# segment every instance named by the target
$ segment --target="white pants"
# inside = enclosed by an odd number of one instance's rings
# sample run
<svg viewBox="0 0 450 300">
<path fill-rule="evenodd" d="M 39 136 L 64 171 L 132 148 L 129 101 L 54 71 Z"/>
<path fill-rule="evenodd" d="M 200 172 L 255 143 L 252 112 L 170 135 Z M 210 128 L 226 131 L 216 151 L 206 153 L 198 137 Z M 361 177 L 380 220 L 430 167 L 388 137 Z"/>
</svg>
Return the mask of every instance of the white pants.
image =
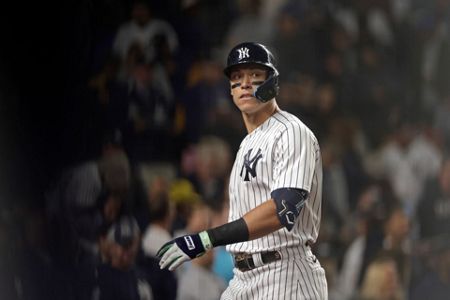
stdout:
<svg viewBox="0 0 450 300">
<path fill-rule="evenodd" d="M 245 272 L 242 272 L 234 267 L 234 277 L 230 282 L 228 287 L 221 296 L 221 300 L 239 300 L 244 299 L 253 300 L 257 299 L 266 300 L 278 299 L 282 300 L 299 299 L 305 299 L 324 300 L 328 299 L 328 291 L 325 273 L 319 262 L 313 254 L 308 254 L 307 256 L 288 259 L 282 259 Z"/>
</svg>

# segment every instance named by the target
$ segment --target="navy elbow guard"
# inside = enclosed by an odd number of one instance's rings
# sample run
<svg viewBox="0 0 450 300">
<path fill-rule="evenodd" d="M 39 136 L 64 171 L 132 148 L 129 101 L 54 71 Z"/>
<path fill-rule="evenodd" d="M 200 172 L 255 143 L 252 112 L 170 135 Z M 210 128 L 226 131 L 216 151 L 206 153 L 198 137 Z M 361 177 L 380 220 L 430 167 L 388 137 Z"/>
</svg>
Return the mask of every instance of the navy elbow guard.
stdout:
<svg viewBox="0 0 450 300">
<path fill-rule="evenodd" d="M 302 189 L 292 188 L 281 188 L 275 190 L 271 192 L 271 197 L 275 202 L 277 211 L 277 215 L 280 222 L 289 231 L 291 231 L 298 216 L 305 202 L 309 195 L 308 191 Z"/>
</svg>

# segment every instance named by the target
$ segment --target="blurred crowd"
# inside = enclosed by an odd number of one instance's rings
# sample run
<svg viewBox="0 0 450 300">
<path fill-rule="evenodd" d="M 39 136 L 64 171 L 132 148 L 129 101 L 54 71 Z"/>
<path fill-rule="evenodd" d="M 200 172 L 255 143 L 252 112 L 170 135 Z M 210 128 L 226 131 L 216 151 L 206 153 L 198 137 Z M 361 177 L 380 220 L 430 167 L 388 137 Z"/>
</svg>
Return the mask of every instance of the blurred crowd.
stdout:
<svg viewBox="0 0 450 300">
<path fill-rule="evenodd" d="M 156 251 L 171 238 L 226 223 L 228 215 L 227 181 L 239 143 L 246 133 L 240 114 L 231 101 L 228 82 L 222 72 L 229 49 L 241 41 L 261 42 L 274 52 L 280 74 L 280 94 L 277 98 L 280 108 L 296 114 L 316 135 L 321 146 L 324 172 L 323 211 L 320 236 L 313 249 L 326 270 L 330 300 L 354 300 L 447 299 L 450 294 L 450 78 L 450 0 L 388 0 L 248 0 L 108 1 L 93 1 L 91 7 L 95 20 L 86 57 L 85 76 L 70 90 L 65 122 L 68 137 L 81 137 L 73 147 L 73 155 L 49 183 L 45 193 L 45 205 L 13 205 L 0 214 L 0 245 L 1 255 L 0 290 L 5 299 L 129 299 L 218 299 L 232 276 L 233 261 L 222 246 L 174 272 L 159 269 Z"/>
</svg>

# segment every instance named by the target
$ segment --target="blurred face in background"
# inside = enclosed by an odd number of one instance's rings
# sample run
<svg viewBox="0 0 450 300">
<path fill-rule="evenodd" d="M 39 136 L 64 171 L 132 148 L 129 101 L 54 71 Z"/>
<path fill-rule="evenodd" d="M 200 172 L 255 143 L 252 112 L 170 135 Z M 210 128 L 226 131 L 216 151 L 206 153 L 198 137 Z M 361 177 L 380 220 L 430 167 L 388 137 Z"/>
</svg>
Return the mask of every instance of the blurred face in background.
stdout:
<svg viewBox="0 0 450 300">
<path fill-rule="evenodd" d="M 114 242 L 110 244 L 110 252 L 111 266 L 114 268 L 125 271 L 131 268 L 135 261 L 137 255 L 139 243 L 140 238 L 135 238 L 130 245 L 126 246 L 121 245 Z"/>
<path fill-rule="evenodd" d="M 211 223 L 211 214 L 210 210 L 206 205 L 200 204 L 195 204 L 192 209 L 192 211 L 187 222 L 187 227 L 188 231 L 194 233 L 199 232 L 205 230 L 209 228 Z"/>
<path fill-rule="evenodd" d="M 402 209 L 399 208 L 394 211 L 391 215 L 387 221 L 386 226 L 386 233 L 391 236 L 395 239 L 397 240 L 401 240 L 405 238 L 408 234 L 410 229 L 410 222 L 408 216 L 404 213 Z"/>
<path fill-rule="evenodd" d="M 106 200 L 105 204 L 103 208 L 103 213 L 106 221 L 108 222 L 112 222 L 117 219 L 118 216 L 120 212 L 122 205 L 122 200 L 120 196 L 116 195 L 109 195 Z"/>
<path fill-rule="evenodd" d="M 397 266 L 394 260 L 385 258 L 387 259 L 377 260 L 373 261 L 368 267 L 361 287 L 361 295 L 363 299 L 384 300 L 399 300 L 404 299 L 401 285 L 399 280 L 399 276 Z"/>
<path fill-rule="evenodd" d="M 144 25 L 149 21 L 150 17 L 150 13 L 149 9 L 146 4 L 141 3 L 137 3 L 133 6 L 132 11 L 132 18 L 139 26 L 143 26 Z"/>
<path fill-rule="evenodd" d="M 444 161 L 441 171 L 440 176 L 440 182 L 441 188 L 446 194 L 450 194 L 450 159 L 448 159 Z"/>
</svg>

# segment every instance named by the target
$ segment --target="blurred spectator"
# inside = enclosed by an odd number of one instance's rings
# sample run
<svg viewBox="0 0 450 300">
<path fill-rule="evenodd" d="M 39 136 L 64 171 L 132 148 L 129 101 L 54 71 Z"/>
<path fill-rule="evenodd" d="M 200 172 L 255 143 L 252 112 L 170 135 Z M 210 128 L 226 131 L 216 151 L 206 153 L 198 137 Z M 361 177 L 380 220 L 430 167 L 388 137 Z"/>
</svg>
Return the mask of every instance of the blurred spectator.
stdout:
<svg viewBox="0 0 450 300">
<path fill-rule="evenodd" d="M 450 149 L 450 120 L 447 115 L 450 115 L 450 93 L 446 94 L 448 95 L 442 97 L 441 101 L 436 105 L 432 114 L 432 120 L 430 125 L 435 129 L 437 134 L 441 135 L 442 143 L 443 141 L 443 146 L 446 150 Z"/>
<path fill-rule="evenodd" d="M 88 83 L 93 99 L 97 114 L 97 120 L 99 123 L 100 131 L 102 135 L 119 130 L 123 132 L 128 118 L 129 98 L 128 88 L 127 84 L 117 79 L 118 70 L 120 62 L 117 58 L 109 57 L 106 61 L 101 70 L 90 79 Z"/>
<path fill-rule="evenodd" d="M 354 236 L 352 235 L 353 229 L 352 218 L 348 217 L 356 213 L 359 199 L 369 184 L 370 180 L 362 163 L 362 157 L 360 152 L 357 148 L 357 143 L 358 129 L 353 120 L 348 118 L 344 118 L 334 117 L 334 119 L 329 121 L 329 126 L 327 135 L 321 139 L 322 157 L 324 175 L 323 178 L 324 183 L 323 194 L 325 201 L 323 213 L 324 215 L 324 224 L 327 224 L 324 228 L 323 234 L 329 237 L 334 249 L 333 253 L 338 256 L 343 253 L 342 250 L 347 247 L 350 241 Z"/>
<path fill-rule="evenodd" d="M 187 145 L 198 143 L 203 135 L 207 135 L 213 133 L 232 142 L 237 143 L 241 136 L 240 131 L 242 122 L 238 113 L 234 108 L 230 99 L 229 90 L 229 84 L 224 78 L 222 71 L 222 66 L 210 59 L 199 60 L 194 62 L 187 75 L 186 90 L 182 99 L 181 104 L 185 113 L 184 130 L 185 137 Z"/>
<path fill-rule="evenodd" d="M 388 256 L 381 256 L 370 263 L 364 275 L 364 278 L 361 287 L 358 299 L 363 300 L 401 300 L 406 299 L 404 289 L 399 278 L 398 270 L 394 260 Z"/>
<path fill-rule="evenodd" d="M 188 147 L 183 152 L 180 164 L 180 177 L 187 179 L 192 183 L 195 191 L 198 191 L 202 201 L 215 211 L 220 211 L 224 203 L 225 182 L 230 170 L 231 164 L 230 157 L 231 159 L 230 147 L 227 141 L 214 135 L 208 135 L 202 137 L 198 144 Z"/>
<path fill-rule="evenodd" d="M 148 202 L 149 222 L 146 226 L 142 239 L 141 248 L 141 254 L 138 263 L 146 272 L 148 280 L 152 287 L 154 299 L 162 299 L 175 300 L 177 293 L 177 281 L 176 274 L 166 270 L 159 269 L 159 260 L 156 256 L 158 249 L 166 242 L 172 238 L 171 230 L 173 221 L 175 216 L 175 210 L 173 202 L 169 198 L 169 186 L 166 180 L 157 176 L 153 180 L 148 189 Z"/>
<path fill-rule="evenodd" d="M 422 107 L 428 112 L 432 111 L 441 98 L 449 94 L 449 85 L 446 79 L 449 75 L 450 63 L 450 41 L 448 33 L 448 18 L 442 15 L 445 11 L 438 11 L 439 2 L 443 4 L 447 1 L 440 1 L 436 1 L 436 7 L 417 16 L 416 29 L 417 42 L 411 55 L 411 64 L 414 68 L 412 70 L 412 88 L 418 92 L 420 96 L 419 100 Z"/>
<path fill-rule="evenodd" d="M 229 26 L 228 31 L 224 39 L 224 47 L 227 49 L 232 48 L 233 46 L 243 42 L 251 41 L 263 44 L 267 43 L 271 40 L 273 32 L 273 23 L 263 17 L 262 12 L 263 1 L 259 0 L 237 0 L 238 12 L 238 16 L 232 20 Z"/>
<path fill-rule="evenodd" d="M 332 288 L 332 294 L 337 299 L 352 299 L 356 294 L 360 285 L 360 280 L 364 271 L 366 262 L 365 257 L 367 239 L 371 226 L 377 226 L 380 212 L 380 197 L 381 192 L 380 187 L 376 184 L 372 183 L 367 185 L 362 191 L 359 197 L 354 215 L 352 219 L 354 219 L 349 225 L 354 228 L 354 233 L 350 233 L 351 242 L 344 252 L 342 264 L 335 284 Z"/>
<path fill-rule="evenodd" d="M 293 74 L 291 77 L 281 82 L 280 94 L 277 98 L 281 105 L 303 120 L 304 120 L 305 124 L 311 127 L 314 132 L 320 134 L 320 128 L 316 121 L 315 116 L 316 110 L 315 93 L 318 84 L 316 78 L 303 74 Z M 327 125 L 319 125 L 323 127 Z"/>
<path fill-rule="evenodd" d="M 393 131 L 392 135 L 385 145 L 378 151 L 378 157 L 372 157 L 372 163 L 368 167 L 371 174 L 377 177 L 386 178 L 391 185 L 396 196 L 401 202 L 407 212 L 410 216 L 414 215 L 416 210 L 419 198 L 423 191 L 424 184 L 427 179 L 434 176 L 438 172 L 442 155 L 439 149 L 431 139 L 420 133 L 416 122 L 409 120 L 401 120 Z"/>
<path fill-rule="evenodd" d="M 315 115 L 312 121 L 315 125 L 312 129 L 318 137 L 318 139 L 322 140 L 330 128 L 334 120 L 338 118 L 337 103 L 337 92 L 335 86 L 331 83 L 321 83 L 316 86 L 315 92 Z"/>
<path fill-rule="evenodd" d="M 402 88 L 402 81 L 394 64 L 389 61 L 390 57 L 370 42 L 361 45 L 358 52 L 358 75 L 353 83 L 355 86 L 354 98 L 352 104 L 354 113 L 365 117 L 360 118 L 361 125 L 371 148 L 377 148 L 383 143 L 385 137 L 393 126 L 389 127 L 394 117 L 395 110 L 402 102 L 401 92 Z M 384 124 L 381 126 L 374 126 L 374 124 Z"/>
<path fill-rule="evenodd" d="M 324 207 L 324 214 L 327 220 L 326 223 L 334 224 L 333 230 L 337 230 L 343 228 L 348 218 L 350 211 L 349 195 L 347 178 L 343 168 L 340 145 L 335 141 L 322 142 L 322 153 L 324 174 L 323 177 L 324 186 L 323 191 L 323 197 L 326 201 Z M 333 236 L 340 236 L 338 232 L 336 231 L 330 235 Z"/>
<path fill-rule="evenodd" d="M 187 222 L 185 227 L 174 232 L 174 236 L 176 237 L 188 234 L 199 232 L 206 229 L 204 228 L 209 228 L 212 220 L 212 212 L 210 208 L 204 204 L 200 202 L 195 202 L 197 203 L 192 203 L 190 209 L 189 214 L 187 218 Z"/>
<path fill-rule="evenodd" d="M 160 19 L 153 18 L 151 10 L 147 1 L 138 0 L 133 2 L 131 10 L 131 20 L 121 25 L 117 32 L 113 47 L 114 52 L 118 54 L 121 59 L 124 60 L 132 44 L 137 43 L 143 48 L 146 62 L 152 62 L 161 57 L 158 56 L 168 54 L 164 52 L 167 52 L 171 55 L 177 50 L 178 44 L 178 38 L 176 33 L 168 22 Z M 159 44 L 164 41 L 163 45 Z M 165 51 L 162 53 L 159 51 Z"/>
<path fill-rule="evenodd" d="M 447 157 L 443 162 L 438 177 L 429 179 L 425 187 L 418 205 L 417 215 L 417 219 L 420 229 L 420 238 L 425 239 L 448 233 L 450 232 L 450 158 Z"/>
<path fill-rule="evenodd" d="M 339 5 L 333 13 L 334 19 L 344 26 L 354 37 L 364 42 L 365 40 L 370 39 L 376 42 L 376 44 L 385 47 L 392 47 L 394 44 L 394 32 L 391 9 L 390 5 L 386 5 L 388 1 L 377 2 L 365 0 L 360 1 L 340 1 Z M 396 11 L 399 20 L 401 15 L 401 8 L 397 8 Z M 400 2 L 398 1 L 390 1 L 393 2 Z"/>
<path fill-rule="evenodd" d="M 174 203 L 175 209 L 175 218 L 172 224 L 172 228 L 174 231 L 174 235 L 178 235 L 178 231 L 190 230 L 189 227 L 189 221 L 193 212 L 201 203 L 200 195 L 195 191 L 194 187 L 190 181 L 186 179 L 179 179 L 174 181 L 171 185 L 169 192 L 169 197 L 171 202 Z"/>
<path fill-rule="evenodd" d="M 106 235 L 101 238 L 105 239 L 104 256 L 108 260 L 96 268 L 96 287 L 93 291 L 92 299 L 99 300 L 147 300 L 158 299 L 153 297 L 152 288 L 149 283 L 146 276 L 146 272 L 136 264 L 136 259 L 139 248 L 140 240 L 139 229 L 137 223 L 133 217 L 123 216 L 111 226 Z"/>
<path fill-rule="evenodd" d="M 425 259 L 427 265 L 427 269 L 416 284 L 411 285 L 410 299 L 413 300 L 425 299 L 442 300 L 447 299 L 450 292 L 450 247 L 449 242 L 450 238 L 447 233 L 441 236 L 437 236 L 434 238 L 421 241 L 427 243 L 429 248 L 423 255 L 422 259 Z"/>
<path fill-rule="evenodd" d="M 117 218 L 127 199 L 131 177 L 129 161 L 126 154 L 118 145 L 109 144 L 104 147 L 102 155 L 99 159 L 82 163 L 66 170 L 59 181 L 48 194 L 47 211 L 51 222 L 56 222 L 54 230 L 61 230 L 55 237 L 60 239 L 55 246 L 63 246 L 61 255 L 72 253 L 70 259 L 77 261 L 83 257 L 83 253 L 96 258 L 97 252 L 95 244 L 99 233 L 104 227 L 111 223 Z"/>
<path fill-rule="evenodd" d="M 129 92 L 128 125 L 125 133 L 125 144 L 132 160 L 135 163 L 145 161 L 149 161 L 166 160 L 171 158 L 174 151 L 170 146 L 173 126 L 172 121 L 174 105 L 173 101 L 167 97 L 161 87 L 155 80 L 157 75 L 153 71 L 154 65 L 147 64 L 140 61 L 133 67 L 131 74 Z"/>
<path fill-rule="evenodd" d="M 145 255 L 155 257 L 157 252 L 168 240 L 172 239 L 171 230 L 172 223 L 174 219 L 174 204 L 169 199 L 167 188 L 162 190 L 153 192 L 150 189 L 148 199 L 149 215 L 150 222 L 146 228 L 142 238 L 142 249 Z M 149 188 L 152 189 L 155 185 Z"/>
<path fill-rule="evenodd" d="M 211 32 L 209 27 L 206 23 L 204 16 L 204 12 L 206 3 L 204 1 L 196 0 L 179 0 L 180 11 L 174 23 L 174 27 L 179 37 L 179 49 L 175 58 L 177 67 L 174 76 L 174 89 L 178 99 L 182 99 L 186 85 L 186 81 L 192 65 L 201 58 L 209 56 L 213 50 L 211 45 L 212 41 Z"/>
<path fill-rule="evenodd" d="M 214 299 L 219 299 L 226 286 L 222 280 L 213 273 L 212 268 L 212 263 L 213 265 L 215 251 L 210 251 L 204 255 L 195 259 L 186 269 L 179 278 L 178 300 L 191 300 Z"/>
<path fill-rule="evenodd" d="M 195 173 L 191 180 L 201 196 L 202 201 L 215 211 L 219 211 L 222 209 L 224 202 L 225 183 L 231 169 L 231 151 L 228 143 L 224 140 L 215 136 L 204 136 L 196 147 L 196 156 Z"/>
<path fill-rule="evenodd" d="M 47 217 L 51 231 L 50 236 L 51 254 L 56 263 L 65 269 L 65 275 L 70 277 L 70 281 L 77 299 L 86 299 L 91 290 L 95 274 L 95 267 L 101 260 L 97 241 L 100 234 L 119 217 L 121 213 L 127 209 L 131 176 L 129 161 L 127 156 L 121 147 L 115 143 L 107 142 L 104 146 L 102 154 L 97 160 L 88 161 L 67 169 L 47 194 Z"/>
<path fill-rule="evenodd" d="M 333 86 L 336 99 L 335 110 L 341 114 L 352 116 L 355 112 L 356 107 L 354 101 L 356 91 L 355 86 L 357 77 L 358 57 L 358 53 L 356 45 L 356 39 L 342 26 L 338 23 L 332 22 L 322 30 L 329 33 L 328 41 L 323 46 L 325 53 L 322 54 L 321 72 L 319 77 L 319 81 L 327 83 Z"/>
<path fill-rule="evenodd" d="M 15 267 L 9 266 L 9 272 L 15 272 L 11 279 L 15 281 L 15 291 L 17 294 L 17 299 L 32 299 L 40 300 L 49 299 L 72 299 L 72 296 L 66 292 L 70 289 L 70 284 L 63 272 L 51 257 L 49 249 L 48 225 L 45 218 L 44 211 L 40 208 L 32 208 L 22 207 L 17 212 L 17 217 L 22 220 L 15 220 L 23 223 L 18 232 L 20 235 L 16 237 L 16 241 L 9 236 L 9 243 L 13 245 L 14 253 L 10 254 L 6 253 L 2 253 L 2 260 L 6 258 L 13 259 L 12 263 L 18 264 Z M 8 289 L 4 286 L 5 289 L 0 292 L 2 299 L 16 299 L 16 298 L 8 294 Z M 7 267 L 2 262 L 3 268 Z M 2 282 L 7 282 L 4 277 Z"/>
<path fill-rule="evenodd" d="M 386 204 L 387 207 L 386 216 L 383 222 L 383 230 L 382 251 L 389 253 L 396 262 L 402 286 L 406 287 L 409 283 L 411 270 L 411 264 L 410 260 L 411 252 L 411 241 L 410 237 L 411 229 L 411 221 L 409 216 L 404 211 L 402 206 L 398 203 Z"/>
<path fill-rule="evenodd" d="M 173 89 L 172 76 L 176 68 L 175 58 L 174 57 L 178 48 L 178 36 L 170 24 L 163 20 L 152 17 L 151 7 L 147 1 L 138 0 L 133 2 L 131 10 L 131 20 L 123 24 L 119 27 L 113 47 L 113 52 L 121 58 L 122 62 L 122 66 L 120 74 L 121 80 L 130 81 L 131 89 L 136 92 L 135 96 L 149 98 L 155 103 L 161 105 L 154 108 L 157 114 L 152 116 L 157 123 L 150 126 L 161 126 L 161 122 L 167 122 L 167 119 L 161 119 L 168 116 L 163 114 L 164 107 L 172 106 L 174 101 L 175 93 Z M 148 90 L 148 83 L 152 83 L 152 88 L 156 90 L 160 95 L 156 95 Z M 147 102 L 147 106 L 151 105 Z"/>
<path fill-rule="evenodd" d="M 308 6 L 305 1 L 289 1 L 281 8 L 276 21 L 276 28 L 273 41 L 270 43 L 274 49 L 275 55 L 278 59 L 277 66 L 282 80 L 287 80 L 299 73 L 310 76 L 317 76 L 319 69 L 317 45 L 311 30 L 311 24 L 308 12 Z"/>
</svg>

